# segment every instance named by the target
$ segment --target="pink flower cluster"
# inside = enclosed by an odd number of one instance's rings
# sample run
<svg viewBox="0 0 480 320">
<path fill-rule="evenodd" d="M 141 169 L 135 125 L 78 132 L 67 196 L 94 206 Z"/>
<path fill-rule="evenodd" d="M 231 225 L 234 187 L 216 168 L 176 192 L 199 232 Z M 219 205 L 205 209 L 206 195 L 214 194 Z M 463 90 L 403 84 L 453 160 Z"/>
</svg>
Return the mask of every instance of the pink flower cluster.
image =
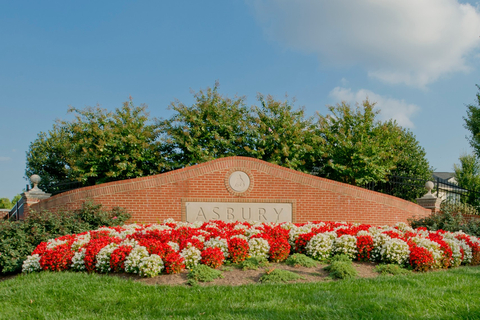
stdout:
<svg viewBox="0 0 480 320">
<path fill-rule="evenodd" d="M 190 268 L 198 264 L 205 264 L 216 269 L 228 260 L 233 263 L 238 263 L 251 256 L 261 255 L 275 262 L 285 261 L 292 253 L 303 253 L 319 260 L 326 259 L 337 254 L 347 254 L 354 260 L 396 263 L 421 271 L 437 268 L 455 267 L 461 264 L 480 264 L 480 239 L 460 232 L 452 233 L 441 230 L 434 232 L 429 231 L 424 228 L 413 229 L 405 224 L 399 224 L 394 227 L 377 227 L 369 225 L 333 222 L 289 223 L 230 222 L 216 221 L 190 223 L 174 221 L 170 219 L 161 224 L 151 224 L 145 225 L 135 224 L 118 227 L 103 227 L 93 231 L 60 237 L 40 244 L 25 261 L 23 267 L 24 272 L 44 270 L 59 271 L 68 269 L 91 272 L 131 272 L 149 276 L 153 276 L 162 272 L 173 273 L 181 272 L 185 267 Z"/>
</svg>

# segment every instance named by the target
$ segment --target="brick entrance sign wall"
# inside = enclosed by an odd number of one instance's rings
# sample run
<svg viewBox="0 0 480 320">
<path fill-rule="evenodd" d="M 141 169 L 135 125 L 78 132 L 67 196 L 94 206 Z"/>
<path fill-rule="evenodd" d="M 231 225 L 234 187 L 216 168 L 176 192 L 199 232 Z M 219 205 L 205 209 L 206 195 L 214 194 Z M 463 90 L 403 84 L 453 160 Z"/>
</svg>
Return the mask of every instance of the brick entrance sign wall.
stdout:
<svg viewBox="0 0 480 320">
<path fill-rule="evenodd" d="M 69 191 L 31 205 L 25 210 L 56 210 L 62 207 L 68 209 L 79 208 L 83 202 L 89 199 L 102 204 L 107 208 L 118 206 L 125 208 L 133 215 L 130 222 L 147 223 L 156 223 L 168 218 L 186 221 L 217 219 L 225 220 L 290 221 L 296 222 L 319 221 L 340 221 L 366 223 L 377 225 L 392 224 L 405 221 L 412 216 L 421 217 L 427 216 L 432 212 L 413 203 L 394 197 L 299 172 L 252 158 L 240 157 L 228 157 L 158 175 L 102 184 Z"/>
</svg>

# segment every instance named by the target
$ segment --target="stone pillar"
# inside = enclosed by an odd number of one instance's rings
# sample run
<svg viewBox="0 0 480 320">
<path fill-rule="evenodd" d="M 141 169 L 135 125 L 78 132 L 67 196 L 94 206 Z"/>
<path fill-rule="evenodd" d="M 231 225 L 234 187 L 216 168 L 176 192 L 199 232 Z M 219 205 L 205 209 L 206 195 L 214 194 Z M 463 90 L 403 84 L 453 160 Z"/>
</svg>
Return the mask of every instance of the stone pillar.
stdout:
<svg viewBox="0 0 480 320">
<path fill-rule="evenodd" d="M 441 198 L 438 198 L 431 193 L 431 192 L 434 187 L 434 183 L 430 181 L 429 181 L 425 184 L 425 188 L 429 191 L 423 197 L 419 198 L 416 199 L 418 205 L 422 206 L 423 207 L 432 211 L 432 213 L 436 213 L 440 211 L 440 207 L 442 200 Z"/>
<path fill-rule="evenodd" d="M 21 195 L 23 199 L 23 211 L 19 218 L 22 219 L 28 215 L 29 209 L 30 206 L 41 201 L 50 197 L 51 197 L 51 194 L 47 193 L 46 193 L 39 188 L 38 189 L 38 184 L 41 180 L 40 176 L 34 174 L 30 178 L 32 185 L 33 183 L 33 187 L 30 191 L 22 193 Z"/>
</svg>

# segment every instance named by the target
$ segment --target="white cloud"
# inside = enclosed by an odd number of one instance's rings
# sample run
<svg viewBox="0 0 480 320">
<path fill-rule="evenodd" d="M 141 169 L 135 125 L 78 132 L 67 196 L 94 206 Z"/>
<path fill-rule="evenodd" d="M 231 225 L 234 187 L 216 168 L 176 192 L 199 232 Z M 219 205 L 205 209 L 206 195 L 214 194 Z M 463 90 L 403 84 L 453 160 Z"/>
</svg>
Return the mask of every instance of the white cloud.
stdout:
<svg viewBox="0 0 480 320">
<path fill-rule="evenodd" d="M 352 105 L 358 102 L 360 103 L 368 98 L 370 102 L 376 102 L 376 108 L 380 110 L 379 118 L 383 120 L 395 119 L 397 123 L 403 127 L 411 128 L 415 127 L 411 118 L 420 108 L 413 104 L 409 104 L 404 101 L 386 97 L 379 95 L 369 90 L 362 89 L 356 92 L 352 92 L 351 89 L 336 87 L 330 92 L 329 96 L 339 102 L 344 101 Z"/>
<path fill-rule="evenodd" d="M 0 156 L 0 161 L 8 161 L 12 159 L 9 157 Z"/>
<path fill-rule="evenodd" d="M 318 54 L 322 62 L 343 66 L 347 65 L 360 65 L 373 77 L 389 83 L 404 83 L 408 85 L 423 87 L 448 73 L 469 70 L 466 58 L 480 46 L 480 11 L 470 4 L 463 4 L 456 0 L 296 0 L 247 0 L 253 7 L 259 22 L 270 37 L 291 47 L 305 52 Z"/>
</svg>

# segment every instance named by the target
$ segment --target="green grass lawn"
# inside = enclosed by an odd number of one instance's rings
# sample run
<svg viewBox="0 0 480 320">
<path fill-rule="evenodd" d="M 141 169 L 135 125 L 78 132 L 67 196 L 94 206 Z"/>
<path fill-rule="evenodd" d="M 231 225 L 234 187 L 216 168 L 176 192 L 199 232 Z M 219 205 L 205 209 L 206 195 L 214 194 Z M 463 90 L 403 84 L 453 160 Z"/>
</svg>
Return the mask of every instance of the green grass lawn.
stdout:
<svg viewBox="0 0 480 320">
<path fill-rule="evenodd" d="M 0 283 L 0 319 L 7 319 L 389 319 L 480 319 L 480 267 L 464 267 L 451 270 L 403 276 L 383 276 L 372 279 L 361 279 L 315 283 L 272 285 L 261 284 L 236 287 L 211 286 L 207 287 L 180 287 L 150 286 L 112 276 L 66 272 L 58 273 L 44 272 L 19 276 Z"/>
</svg>

